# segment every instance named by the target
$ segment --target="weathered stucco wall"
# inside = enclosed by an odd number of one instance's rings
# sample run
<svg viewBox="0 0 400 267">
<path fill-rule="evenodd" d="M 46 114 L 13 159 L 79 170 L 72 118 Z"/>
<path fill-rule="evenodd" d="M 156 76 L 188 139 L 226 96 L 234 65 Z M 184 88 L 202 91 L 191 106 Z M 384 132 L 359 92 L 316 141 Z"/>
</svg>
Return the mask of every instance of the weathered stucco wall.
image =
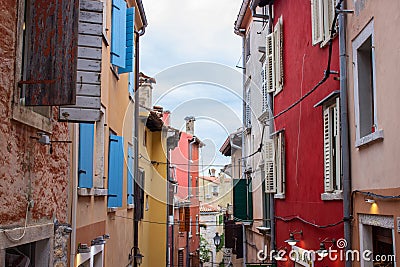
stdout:
<svg viewBox="0 0 400 267">
<path fill-rule="evenodd" d="M 2 38 L 0 38 L 0 152 L 0 225 L 5 225 L 23 224 L 27 203 L 27 198 L 34 199 L 34 206 L 30 214 L 30 223 L 38 221 L 56 218 L 63 222 L 67 219 L 67 191 L 69 176 L 69 154 L 70 144 L 62 143 L 55 143 L 50 155 L 50 147 L 42 145 L 30 137 L 36 137 L 39 130 L 13 120 L 12 101 L 16 85 L 15 70 L 17 55 L 17 1 L 11 0 L 0 0 L 0 31 Z M 51 140 L 69 140 L 68 124 L 56 122 L 57 111 L 54 107 L 52 111 L 53 117 L 51 123 L 52 129 Z"/>
</svg>

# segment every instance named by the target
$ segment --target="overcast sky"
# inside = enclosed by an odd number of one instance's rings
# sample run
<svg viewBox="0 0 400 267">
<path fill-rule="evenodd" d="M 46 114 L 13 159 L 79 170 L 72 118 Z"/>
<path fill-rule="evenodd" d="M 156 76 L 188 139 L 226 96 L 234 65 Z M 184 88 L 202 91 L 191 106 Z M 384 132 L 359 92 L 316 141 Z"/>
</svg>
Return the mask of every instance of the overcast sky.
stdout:
<svg viewBox="0 0 400 267">
<path fill-rule="evenodd" d="M 153 98 L 154 104 L 159 105 L 172 112 L 172 126 L 184 130 L 184 118 L 190 115 L 196 117 L 195 134 L 207 145 L 203 148 L 204 164 L 226 164 L 231 160 L 221 155 L 219 149 L 229 134 L 241 126 L 242 107 L 241 90 L 242 77 L 241 70 L 235 67 L 241 57 L 242 39 L 233 33 L 233 26 L 240 8 L 242 0 L 170 0 L 166 1 L 154 0 L 143 0 L 144 7 L 149 25 L 140 42 L 140 63 L 141 71 L 150 76 L 155 77 L 157 82 L 153 91 Z"/>
</svg>

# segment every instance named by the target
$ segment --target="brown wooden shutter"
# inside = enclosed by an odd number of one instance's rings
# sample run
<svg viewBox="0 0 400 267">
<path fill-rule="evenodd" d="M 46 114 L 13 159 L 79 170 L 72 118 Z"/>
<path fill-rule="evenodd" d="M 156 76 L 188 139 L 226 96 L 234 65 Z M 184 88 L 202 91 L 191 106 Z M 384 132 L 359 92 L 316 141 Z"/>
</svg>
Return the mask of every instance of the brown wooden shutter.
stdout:
<svg viewBox="0 0 400 267">
<path fill-rule="evenodd" d="M 185 232 L 190 232 L 191 227 L 190 223 L 191 225 L 190 209 L 190 207 L 185 207 L 184 211 L 185 215 L 184 213 L 185 219 Z"/>
<path fill-rule="evenodd" d="M 27 37 L 27 54 L 25 80 L 20 82 L 25 85 L 25 104 L 29 106 L 43 106 L 75 104 L 76 65 L 77 55 L 78 20 L 79 0 L 32 0 L 27 2 L 29 3 L 26 23 Z"/>
<path fill-rule="evenodd" d="M 184 209 L 185 208 L 181 207 L 179 209 L 179 232 L 184 232 L 185 230 L 185 224 Z"/>
</svg>

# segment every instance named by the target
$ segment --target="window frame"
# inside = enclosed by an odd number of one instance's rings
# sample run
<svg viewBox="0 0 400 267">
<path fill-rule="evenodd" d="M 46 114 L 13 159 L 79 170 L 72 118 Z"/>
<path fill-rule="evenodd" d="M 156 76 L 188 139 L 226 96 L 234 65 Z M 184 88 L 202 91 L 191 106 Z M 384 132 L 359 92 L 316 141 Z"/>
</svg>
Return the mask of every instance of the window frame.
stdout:
<svg viewBox="0 0 400 267">
<path fill-rule="evenodd" d="M 331 37 L 331 32 L 330 32 L 333 20 L 335 14 L 336 0 L 311 0 L 311 12 L 312 34 L 312 45 L 315 46 L 319 44 L 321 48 L 325 47 L 328 43 Z M 331 5 L 328 5 L 330 1 Z"/>
<path fill-rule="evenodd" d="M 379 126 L 377 112 L 376 75 L 374 37 L 374 20 L 371 20 L 364 28 L 359 34 L 352 42 L 353 63 L 354 91 L 354 98 L 355 120 L 356 134 L 355 147 L 359 147 L 379 139 L 383 139 L 383 130 L 379 129 Z M 358 51 L 362 46 L 371 36 L 371 62 L 372 72 L 371 77 L 373 81 L 371 85 L 372 85 L 372 91 L 373 119 L 373 125 L 371 125 L 371 133 L 361 137 L 361 121 L 360 117 L 361 111 L 360 103 L 359 78 L 358 71 L 359 67 L 358 56 Z M 372 131 L 372 127 L 374 127 L 374 131 Z"/>
</svg>

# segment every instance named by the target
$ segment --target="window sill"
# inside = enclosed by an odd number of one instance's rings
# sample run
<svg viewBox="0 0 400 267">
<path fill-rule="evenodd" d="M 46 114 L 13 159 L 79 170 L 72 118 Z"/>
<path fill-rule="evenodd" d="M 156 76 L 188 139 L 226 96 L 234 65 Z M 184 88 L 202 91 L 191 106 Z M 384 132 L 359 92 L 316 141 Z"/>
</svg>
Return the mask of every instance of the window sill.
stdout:
<svg viewBox="0 0 400 267">
<path fill-rule="evenodd" d="M 92 196 L 94 195 L 94 191 L 93 188 L 78 188 L 77 191 L 78 196 L 84 196 L 82 197 L 88 196 Z"/>
<path fill-rule="evenodd" d="M 127 207 L 127 209 L 134 209 L 134 204 L 128 204 Z"/>
<path fill-rule="evenodd" d="M 270 112 L 268 109 L 264 111 L 263 112 L 258 118 L 259 121 L 262 122 L 266 123 L 266 125 L 269 125 L 270 116 Z"/>
<path fill-rule="evenodd" d="M 106 189 L 95 188 L 94 191 L 94 196 L 107 196 L 108 194 L 108 190 Z"/>
<path fill-rule="evenodd" d="M 278 193 L 274 195 L 274 198 L 277 199 L 285 199 L 285 194 L 283 193 Z"/>
<path fill-rule="evenodd" d="M 12 115 L 12 119 L 19 122 L 37 129 L 44 132 L 52 134 L 52 128 L 51 119 L 37 113 L 29 109 L 24 106 L 14 104 L 13 107 Z"/>
<path fill-rule="evenodd" d="M 119 209 L 116 207 L 108 207 L 107 210 L 108 213 L 114 213 Z"/>
<path fill-rule="evenodd" d="M 321 200 L 326 201 L 339 200 L 343 200 L 343 192 L 341 191 L 336 191 L 338 192 L 334 192 L 332 193 L 326 192 L 321 194 Z"/>
<path fill-rule="evenodd" d="M 369 134 L 368 135 L 356 140 L 355 145 L 356 148 L 360 148 L 361 147 L 372 143 L 376 141 L 383 141 L 384 137 L 384 133 L 383 130 L 378 130 L 373 133 Z"/>
</svg>

